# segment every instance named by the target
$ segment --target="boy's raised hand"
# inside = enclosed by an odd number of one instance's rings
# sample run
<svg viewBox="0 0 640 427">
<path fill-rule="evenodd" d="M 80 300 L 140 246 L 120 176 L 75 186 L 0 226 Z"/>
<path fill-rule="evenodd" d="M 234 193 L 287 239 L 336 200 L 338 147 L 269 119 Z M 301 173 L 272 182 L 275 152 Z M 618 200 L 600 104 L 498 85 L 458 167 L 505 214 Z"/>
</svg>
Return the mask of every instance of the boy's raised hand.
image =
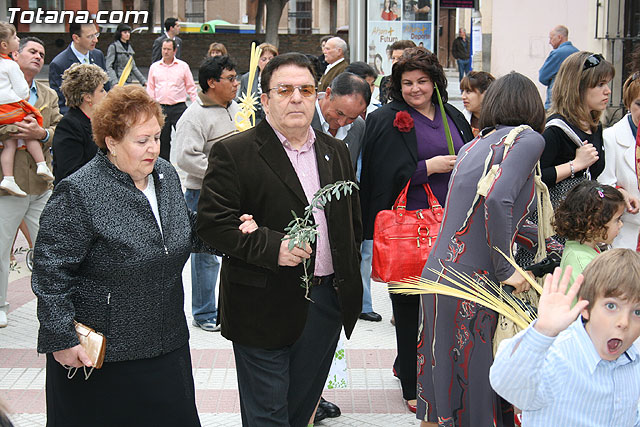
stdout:
<svg viewBox="0 0 640 427">
<path fill-rule="evenodd" d="M 579 300 L 572 309 L 571 305 L 575 298 L 583 281 L 582 273 L 578 276 L 567 293 L 567 287 L 570 280 L 572 270 L 572 266 L 567 266 L 563 274 L 559 267 L 555 268 L 553 275 L 547 275 L 544 285 L 538 308 L 538 318 L 534 326 L 537 331 L 549 337 L 554 337 L 569 326 L 577 317 L 582 310 L 588 306 L 589 302 L 585 300 Z"/>
</svg>

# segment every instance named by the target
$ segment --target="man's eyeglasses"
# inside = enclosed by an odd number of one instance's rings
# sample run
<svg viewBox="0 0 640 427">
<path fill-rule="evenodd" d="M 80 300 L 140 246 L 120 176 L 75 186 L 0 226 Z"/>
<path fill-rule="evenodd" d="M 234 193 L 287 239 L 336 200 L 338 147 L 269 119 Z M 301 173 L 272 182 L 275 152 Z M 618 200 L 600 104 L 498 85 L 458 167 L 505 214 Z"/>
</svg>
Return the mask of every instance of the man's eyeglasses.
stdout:
<svg viewBox="0 0 640 427">
<path fill-rule="evenodd" d="M 604 60 L 604 57 L 600 54 L 593 54 L 586 58 L 585 63 L 584 61 L 583 71 L 591 68 L 595 67 L 600 64 L 600 62 Z"/>
<path fill-rule="evenodd" d="M 296 86 L 288 84 L 280 84 L 276 87 L 270 88 L 269 91 L 275 90 L 279 96 L 284 97 L 289 97 L 293 95 L 295 89 L 298 89 L 300 93 L 303 97 L 310 97 L 315 95 L 316 91 L 316 87 L 313 85 L 304 85 Z"/>
<path fill-rule="evenodd" d="M 221 77 L 220 76 L 220 80 L 225 79 L 232 83 L 237 79 L 237 75 L 231 75 L 233 76 Z"/>
</svg>

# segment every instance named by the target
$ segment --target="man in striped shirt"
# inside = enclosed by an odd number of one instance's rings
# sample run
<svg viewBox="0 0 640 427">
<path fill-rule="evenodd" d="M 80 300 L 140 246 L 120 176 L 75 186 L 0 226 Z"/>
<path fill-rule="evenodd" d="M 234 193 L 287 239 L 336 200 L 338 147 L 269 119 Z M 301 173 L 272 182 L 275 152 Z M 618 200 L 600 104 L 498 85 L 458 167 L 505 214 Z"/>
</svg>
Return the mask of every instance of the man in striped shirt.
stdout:
<svg viewBox="0 0 640 427">
<path fill-rule="evenodd" d="M 561 280 L 561 271 L 558 267 L 552 276 L 547 276 L 538 309 L 538 319 L 529 327 L 512 338 L 502 343 L 490 371 L 491 384 L 495 391 L 522 411 L 522 426 L 598 426 L 640 426 L 638 403 L 640 396 L 640 354 L 633 344 L 640 334 L 640 254 L 627 249 L 613 249 L 595 258 L 584 271 L 584 280 L 580 274 L 567 293 L 571 267 L 567 267 Z M 576 294 L 580 300 L 572 307 Z"/>
</svg>

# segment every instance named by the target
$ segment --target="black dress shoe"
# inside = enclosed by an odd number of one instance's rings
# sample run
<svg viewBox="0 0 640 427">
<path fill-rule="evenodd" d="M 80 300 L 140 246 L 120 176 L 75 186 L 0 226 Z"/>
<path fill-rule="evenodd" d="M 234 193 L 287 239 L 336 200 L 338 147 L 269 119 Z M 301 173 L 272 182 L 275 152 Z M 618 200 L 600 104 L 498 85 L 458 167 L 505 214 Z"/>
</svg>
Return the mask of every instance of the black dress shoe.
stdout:
<svg viewBox="0 0 640 427">
<path fill-rule="evenodd" d="M 315 424 L 327 418 L 328 418 L 328 416 L 324 409 L 319 405 L 316 411 L 314 418 L 314 424 Z"/>
<path fill-rule="evenodd" d="M 367 313 L 360 313 L 359 318 L 367 321 L 378 322 L 382 320 L 382 316 L 375 312 L 371 312 Z"/>
<path fill-rule="evenodd" d="M 323 411 L 326 415 L 326 417 L 333 418 L 339 417 L 341 414 L 341 412 L 338 406 L 331 402 L 327 401 L 323 398 L 321 398 L 318 409 L 322 409 Z"/>
</svg>

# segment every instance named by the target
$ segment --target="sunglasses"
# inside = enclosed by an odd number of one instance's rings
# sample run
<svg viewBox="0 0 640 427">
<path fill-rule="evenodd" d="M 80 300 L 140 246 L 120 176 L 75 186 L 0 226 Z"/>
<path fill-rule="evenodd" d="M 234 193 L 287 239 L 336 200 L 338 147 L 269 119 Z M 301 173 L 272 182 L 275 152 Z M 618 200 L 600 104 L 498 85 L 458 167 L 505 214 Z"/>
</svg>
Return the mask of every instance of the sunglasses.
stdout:
<svg viewBox="0 0 640 427">
<path fill-rule="evenodd" d="M 270 88 L 269 91 L 275 90 L 279 96 L 284 97 L 289 97 L 293 95 L 295 89 L 298 89 L 300 93 L 303 97 L 310 97 L 315 95 L 316 91 L 316 87 L 313 85 L 304 85 L 296 86 L 288 84 L 280 84 L 276 87 Z"/>
<path fill-rule="evenodd" d="M 583 66 L 583 71 L 597 66 L 598 65 L 604 60 L 604 57 L 600 54 L 593 54 L 586 58 L 586 59 Z"/>
</svg>

